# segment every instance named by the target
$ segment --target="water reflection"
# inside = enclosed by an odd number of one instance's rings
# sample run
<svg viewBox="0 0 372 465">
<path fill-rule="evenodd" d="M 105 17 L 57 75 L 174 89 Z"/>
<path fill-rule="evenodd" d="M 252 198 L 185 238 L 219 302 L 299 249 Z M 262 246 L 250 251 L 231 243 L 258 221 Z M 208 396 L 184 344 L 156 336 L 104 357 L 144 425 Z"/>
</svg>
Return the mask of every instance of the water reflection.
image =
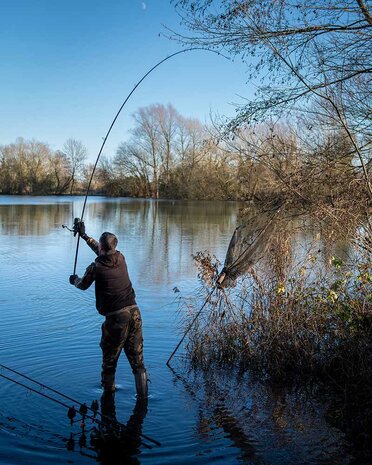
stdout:
<svg viewBox="0 0 372 465">
<path fill-rule="evenodd" d="M 0 235 L 27 236 L 33 235 L 40 236 L 49 234 L 53 228 L 60 226 L 64 223 L 71 223 L 71 205 L 67 204 L 41 205 L 0 205 Z"/>
<path fill-rule="evenodd" d="M 165 305 L 174 297 L 172 289 L 176 285 L 182 292 L 198 285 L 191 255 L 206 248 L 223 260 L 238 217 L 239 204 L 218 202 L 181 202 L 121 199 L 90 198 L 86 213 L 87 233 L 97 238 L 105 229 L 114 232 L 119 236 L 119 247 L 126 256 L 145 321 L 147 359 L 153 375 L 154 414 L 146 418 L 146 426 L 152 435 L 164 442 L 164 447 L 148 452 L 138 440 L 148 406 L 136 405 L 128 422 L 138 436 L 119 452 L 125 463 L 215 463 L 323 463 L 347 463 L 343 436 L 324 421 L 324 404 L 307 401 L 305 395 L 275 390 L 245 377 L 240 379 L 218 373 L 189 375 L 187 388 L 195 402 L 188 402 L 184 384 L 175 387 L 164 363 L 178 341 L 174 318 L 177 308 Z M 74 397 L 90 398 L 95 392 L 101 354 L 97 342 L 97 329 L 102 320 L 93 311 L 93 290 L 75 295 L 66 281 L 73 259 L 76 240 L 60 226 L 69 223 L 81 212 L 83 198 L 26 198 L 5 201 L 0 196 L 0 230 L 2 245 L 0 252 L 4 275 L 0 285 L 2 305 L 2 363 L 11 362 L 20 370 L 47 381 Z M 10 433 L 0 434 L 0 463 L 28 463 L 30 458 L 39 464 L 73 461 L 76 457 L 60 448 L 61 438 L 47 433 L 45 427 L 56 432 L 67 421 L 65 414 L 34 399 L 30 402 L 14 393 L 13 389 L 1 386 L 2 407 L 6 416 L 15 415 L 29 424 L 43 425 L 43 429 L 31 439 L 29 449 L 25 448 L 24 436 L 9 443 Z M 113 447 L 96 443 L 92 450 L 83 447 L 85 452 L 98 457 L 101 463 L 120 464 L 111 453 Z M 81 246 L 78 272 L 83 271 L 93 258 L 91 250 Z M 101 407 L 111 416 L 116 417 L 115 399 L 101 399 Z M 116 401 L 128 402 L 132 394 L 132 383 L 117 393 Z M 317 234 L 316 230 L 302 233 L 304 250 Z M 54 451 L 45 452 L 49 436 L 53 442 Z M 92 458 L 84 458 L 79 456 L 78 463 L 92 463 Z M 70 434 L 66 424 L 65 438 Z M 343 459 L 337 462 L 337 454 Z"/>
<path fill-rule="evenodd" d="M 246 373 L 242 375 L 221 370 L 195 371 L 186 372 L 185 367 L 179 366 L 173 373 L 175 381 L 181 382 L 185 390 L 198 404 L 199 415 L 196 430 L 203 441 L 212 442 L 218 434 L 218 430 L 222 429 L 225 435 L 240 452 L 240 460 L 250 464 L 274 463 L 279 464 L 337 464 L 350 463 L 352 458 L 349 454 L 348 445 L 342 433 L 327 423 L 325 416 L 328 406 L 326 402 L 321 402 L 309 386 L 298 389 L 275 386 L 253 379 Z"/>
<path fill-rule="evenodd" d="M 88 204 L 85 220 L 88 225 L 91 220 L 108 229 L 131 230 L 147 232 L 150 239 L 154 239 L 159 232 L 165 233 L 165 243 L 169 242 L 169 235 L 174 227 L 179 231 L 190 237 L 201 230 L 209 230 L 211 237 L 216 237 L 220 231 L 235 225 L 238 205 L 236 202 L 227 203 L 217 202 L 178 202 L 125 199 L 115 201 L 103 198 L 99 201 L 92 200 Z M 79 216 L 82 200 L 63 203 L 41 204 L 3 204 L 0 196 L 0 217 L 1 233 L 8 235 L 36 235 L 49 233 L 52 228 L 72 221 L 73 216 Z"/>
<path fill-rule="evenodd" d="M 121 429 L 117 422 L 115 400 L 115 393 L 103 393 L 101 400 L 101 411 L 103 418 L 102 424 L 91 434 L 91 444 L 92 448 L 96 453 L 96 460 L 103 465 L 136 465 L 140 464 L 139 455 L 141 447 L 144 443 L 141 437 L 143 423 L 148 411 L 147 399 L 137 399 L 136 403 L 131 416 L 128 421 L 125 430 Z"/>
<path fill-rule="evenodd" d="M 191 256 L 199 250 L 209 250 L 213 253 L 220 253 L 221 249 L 225 251 L 232 232 L 235 228 L 239 205 L 233 202 L 186 202 L 158 201 L 131 199 L 93 199 L 88 202 L 85 218 L 88 234 L 98 238 L 103 231 L 113 231 L 118 237 L 120 250 L 128 257 L 132 270 L 134 261 L 139 284 L 148 283 L 149 277 L 154 286 L 172 283 L 176 285 L 178 280 L 194 272 Z M 53 204 L 0 204 L 0 234 L 4 236 L 39 236 L 52 235 L 59 250 L 73 250 L 75 242 L 71 234 L 61 228 L 62 223 L 71 226 L 73 217 L 81 213 L 82 199 Z M 85 269 L 88 264 L 81 252 L 80 257 L 81 268 Z"/>
<path fill-rule="evenodd" d="M 119 238 L 119 244 L 125 253 L 129 248 L 136 247 L 140 275 L 150 274 L 157 283 L 171 282 L 176 264 L 182 266 L 189 261 L 190 255 L 202 250 L 208 250 L 212 253 L 218 253 L 221 249 L 226 250 L 237 223 L 237 218 L 241 204 L 237 202 L 205 202 L 163 201 L 132 199 L 108 199 L 103 197 L 89 199 L 85 218 L 88 234 L 99 236 L 103 230 L 113 231 Z M 59 231 L 60 240 L 66 242 L 68 237 L 66 232 L 60 229 L 63 223 L 71 226 L 74 216 L 79 216 L 83 202 L 79 197 L 65 198 L 57 202 L 55 198 L 42 197 L 37 204 L 37 198 L 24 198 L 24 203 L 16 202 L 10 205 L 10 200 L 0 197 L 0 234 L 15 236 L 43 236 Z M 291 230 L 297 231 L 295 241 L 301 249 L 303 256 L 316 242 L 326 264 L 333 253 L 346 262 L 350 259 L 350 245 L 344 241 L 338 241 L 316 231 L 308 219 L 292 219 Z M 266 220 L 265 214 L 255 219 L 255 229 Z M 225 256 L 218 256 L 223 261 Z M 279 231 L 279 237 L 284 231 Z"/>
<path fill-rule="evenodd" d="M 138 267 L 140 276 L 150 276 L 155 284 L 173 282 L 185 269 L 190 270 L 190 256 L 197 251 L 208 249 L 215 253 L 221 249 L 221 236 L 227 244 L 235 225 L 238 208 L 238 204 L 209 203 L 154 201 L 134 201 L 117 204 L 109 203 L 91 205 L 87 219 L 89 225 L 90 218 L 94 218 L 96 223 L 101 224 L 101 230 L 105 229 L 115 231 L 119 239 L 119 247 L 126 253 L 127 248 L 135 248 Z"/>
</svg>

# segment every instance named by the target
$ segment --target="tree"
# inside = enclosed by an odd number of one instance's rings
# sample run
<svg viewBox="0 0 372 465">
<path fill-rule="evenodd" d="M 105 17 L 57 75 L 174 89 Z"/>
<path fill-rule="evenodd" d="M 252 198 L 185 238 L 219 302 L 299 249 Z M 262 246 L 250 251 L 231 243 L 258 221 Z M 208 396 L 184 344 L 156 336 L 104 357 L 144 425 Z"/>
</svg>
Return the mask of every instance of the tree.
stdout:
<svg viewBox="0 0 372 465">
<path fill-rule="evenodd" d="M 188 156 L 189 150 L 196 150 L 196 137 L 191 128 L 192 123 L 177 112 L 172 105 L 155 104 L 139 109 L 133 116 L 136 124 L 132 132 L 131 141 L 120 144 L 114 161 L 118 175 L 122 177 L 131 176 L 136 181 L 137 191 L 144 195 L 159 198 L 160 194 L 170 196 L 174 185 L 172 176 L 176 163 Z"/>
<path fill-rule="evenodd" d="M 254 101 L 242 106 L 236 118 L 226 128 L 233 131 L 240 125 L 250 124 L 275 116 L 282 116 L 284 109 L 291 113 L 310 110 L 313 101 L 317 102 L 319 112 L 331 118 L 348 137 L 363 173 L 366 185 L 372 197 L 372 189 L 367 169 L 371 148 L 371 130 L 370 119 L 371 97 L 371 64 L 372 26 L 371 1 L 355 0 L 320 0 L 310 3 L 306 0 L 230 0 L 173 0 L 184 24 L 191 32 L 190 36 L 172 34 L 175 38 L 186 44 L 214 49 L 222 49 L 232 55 L 241 57 L 249 68 L 251 77 L 261 77 L 262 84 Z"/>
<path fill-rule="evenodd" d="M 52 153 L 48 145 L 42 142 L 31 140 L 29 141 L 19 138 L 16 142 L 0 148 L 0 184 L 2 193 L 17 194 L 32 194 L 49 193 L 52 187 L 53 182 L 52 177 Z"/>
<path fill-rule="evenodd" d="M 127 179 L 130 178 L 132 188 L 134 187 L 133 195 L 141 197 L 149 197 L 152 193 L 152 189 L 150 180 L 152 168 L 151 161 L 149 161 L 149 154 L 141 149 L 135 142 L 131 141 L 132 142 L 124 142 L 119 145 L 114 161 L 115 171 L 115 177 L 121 185 L 119 192 L 124 192 L 128 189 L 126 187 Z"/>
<path fill-rule="evenodd" d="M 210 137 L 206 129 L 198 119 L 179 116 L 178 123 L 176 150 L 177 157 L 184 167 L 188 167 L 192 171 L 201 161 L 205 154 L 205 143 Z"/>
<path fill-rule="evenodd" d="M 161 160 L 162 164 L 161 169 L 161 176 L 164 191 L 168 191 L 170 183 L 170 173 L 172 166 L 174 151 L 173 144 L 176 136 L 177 126 L 180 116 L 173 106 L 169 104 L 166 106 L 158 104 L 152 107 L 152 111 L 154 111 L 158 126 L 159 138 L 159 145 L 161 156 Z"/>
<path fill-rule="evenodd" d="M 62 152 L 66 157 L 69 163 L 71 180 L 70 185 L 70 194 L 74 193 L 73 192 L 74 185 L 78 176 L 82 174 L 82 170 L 84 167 L 84 163 L 87 157 L 87 151 L 85 147 L 81 141 L 71 138 L 65 142 L 63 147 Z"/>
<path fill-rule="evenodd" d="M 199 121 L 181 116 L 172 105 L 165 105 L 155 104 L 138 110 L 134 115 L 136 126 L 132 132 L 132 138 L 129 143 L 121 144 L 118 150 L 116 162 L 127 169 L 127 173 L 137 178 L 143 192 L 148 191 L 152 186 L 152 196 L 158 198 L 160 194 L 166 197 L 175 197 L 188 198 L 193 188 L 193 182 L 194 176 L 199 175 L 196 171 L 198 165 L 206 154 L 204 143 L 207 135 L 205 129 Z"/>
<path fill-rule="evenodd" d="M 55 184 L 54 193 L 58 195 L 64 194 L 68 189 L 70 185 L 72 180 L 71 173 L 71 165 L 65 153 L 59 151 L 55 151 L 52 162 L 54 175 L 55 179 Z"/>
<path fill-rule="evenodd" d="M 157 116 L 153 106 L 140 108 L 133 116 L 137 124 L 132 133 L 136 141 L 137 148 L 135 149 L 136 153 L 139 153 L 143 163 L 152 169 L 152 196 L 155 198 L 159 198 L 159 177 L 161 161 L 160 140 L 160 134 Z"/>
</svg>

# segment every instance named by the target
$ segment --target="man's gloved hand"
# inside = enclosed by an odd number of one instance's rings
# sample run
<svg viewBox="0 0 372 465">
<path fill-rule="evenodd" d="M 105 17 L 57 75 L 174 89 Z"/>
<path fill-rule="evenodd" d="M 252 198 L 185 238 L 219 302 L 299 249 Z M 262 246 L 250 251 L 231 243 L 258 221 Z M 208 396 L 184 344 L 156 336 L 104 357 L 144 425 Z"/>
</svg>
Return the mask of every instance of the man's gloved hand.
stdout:
<svg viewBox="0 0 372 465">
<path fill-rule="evenodd" d="M 78 233 L 81 237 L 82 236 L 86 234 L 85 225 L 83 221 L 80 221 L 78 225 Z"/>
<path fill-rule="evenodd" d="M 72 275 L 70 275 L 69 280 L 70 284 L 74 285 L 76 280 L 78 277 L 78 275 L 74 274 Z"/>
<path fill-rule="evenodd" d="M 74 236 L 79 233 L 79 236 L 84 236 L 85 234 L 85 223 L 77 218 L 74 221 L 74 228 L 73 226 Z"/>
</svg>

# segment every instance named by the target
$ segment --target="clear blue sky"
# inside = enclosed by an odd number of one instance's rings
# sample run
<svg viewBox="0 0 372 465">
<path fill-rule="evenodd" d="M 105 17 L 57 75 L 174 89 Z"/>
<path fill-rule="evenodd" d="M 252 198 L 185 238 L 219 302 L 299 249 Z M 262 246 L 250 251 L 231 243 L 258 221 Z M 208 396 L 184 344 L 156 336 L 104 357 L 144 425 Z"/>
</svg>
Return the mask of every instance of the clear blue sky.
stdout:
<svg viewBox="0 0 372 465">
<path fill-rule="evenodd" d="M 103 137 L 115 113 L 133 86 L 146 71 L 158 61 L 182 47 L 159 34 L 164 32 L 163 24 L 180 31 L 179 19 L 168 0 L 0 0 L 0 144 L 12 143 L 17 137 L 32 138 L 49 143 L 52 149 L 59 149 L 69 136 L 80 140 L 88 147 L 90 161 L 95 158 Z M 228 115 L 234 115 L 232 103 L 240 101 L 239 94 L 250 98 L 255 90 L 247 82 L 245 67 L 239 61 L 231 62 L 209 52 L 193 51 L 168 61 L 151 74 L 137 90 L 114 129 L 105 150 L 106 155 L 113 155 L 119 142 L 128 138 L 128 131 L 132 125 L 131 115 L 137 108 L 155 103 L 172 103 L 181 114 L 208 121 L 210 111 Z"/>
</svg>

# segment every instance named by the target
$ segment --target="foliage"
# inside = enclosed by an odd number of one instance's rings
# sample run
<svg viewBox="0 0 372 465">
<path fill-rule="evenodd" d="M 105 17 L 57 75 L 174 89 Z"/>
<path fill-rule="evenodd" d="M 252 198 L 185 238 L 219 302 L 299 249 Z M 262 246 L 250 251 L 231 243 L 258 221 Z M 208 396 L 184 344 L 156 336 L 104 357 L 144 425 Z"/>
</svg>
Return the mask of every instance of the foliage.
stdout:
<svg viewBox="0 0 372 465">
<path fill-rule="evenodd" d="M 120 144 L 111 166 L 111 171 L 113 175 L 109 181 L 109 192 L 115 192 L 124 195 L 131 188 L 131 195 L 156 198 L 161 197 L 187 199 L 233 199 L 237 197 L 235 177 L 235 170 L 230 164 L 230 159 L 223 154 L 208 132 L 208 128 L 203 126 L 198 120 L 183 117 L 170 105 L 165 106 L 158 104 L 139 109 L 134 115 L 135 125 L 132 131 L 132 136 L 130 140 Z"/>
<path fill-rule="evenodd" d="M 267 255 L 236 283 L 234 288 L 217 290 L 190 333 L 186 347 L 188 359 L 192 367 L 208 372 L 212 367 L 231 370 L 236 367 L 241 372 L 248 371 L 250 376 L 257 374 L 257 379 L 266 378 L 271 386 L 311 386 L 329 405 L 327 420 L 337 428 L 341 428 L 363 457 L 370 456 L 372 429 L 371 416 L 372 406 L 372 266 L 371 229 L 368 221 L 361 225 L 354 224 L 355 248 L 347 250 L 336 243 L 333 229 L 321 229 L 308 249 L 302 250 L 299 258 L 293 251 L 298 250 L 294 236 L 301 233 L 303 242 L 309 235 L 309 227 L 304 235 L 303 225 L 290 235 L 286 228 L 272 241 Z M 219 274 L 219 261 L 206 251 L 195 256 L 201 287 L 197 297 L 183 301 L 181 307 L 187 327 L 199 309 L 198 302 L 206 297 Z M 350 234 L 350 227 L 344 229 L 344 234 Z"/>
<path fill-rule="evenodd" d="M 237 129 L 233 137 L 223 135 L 218 128 L 220 122 L 214 121 L 208 126 L 203 125 L 197 120 L 183 117 L 170 105 L 165 106 L 158 104 L 142 108 L 134 115 L 135 123 L 130 139 L 120 144 L 114 157 L 101 159 L 93 178 L 92 193 L 114 196 L 124 196 L 183 199 L 234 200 L 243 200 L 269 207 L 273 204 L 285 203 L 307 211 L 316 211 L 325 216 L 342 217 L 349 209 L 351 202 L 357 202 L 360 210 L 367 209 L 369 196 L 365 186 L 363 169 L 355 163 L 353 147 L 344 130 L 331 130 L 315 117 L 302 118 L 298 123 L 286 122 L 277 123 L 267 122 Z M 82 143 L 73 139 L 68 140 L 61 151 L 53 152 L 47 144 L 19 139 L 14 143 L 0 148 L 0 192 L 12 194 L 50 194 L 81 193 L 86 190 L 93 166 L 86 162 L 86 151 Z"/>
</svg>

